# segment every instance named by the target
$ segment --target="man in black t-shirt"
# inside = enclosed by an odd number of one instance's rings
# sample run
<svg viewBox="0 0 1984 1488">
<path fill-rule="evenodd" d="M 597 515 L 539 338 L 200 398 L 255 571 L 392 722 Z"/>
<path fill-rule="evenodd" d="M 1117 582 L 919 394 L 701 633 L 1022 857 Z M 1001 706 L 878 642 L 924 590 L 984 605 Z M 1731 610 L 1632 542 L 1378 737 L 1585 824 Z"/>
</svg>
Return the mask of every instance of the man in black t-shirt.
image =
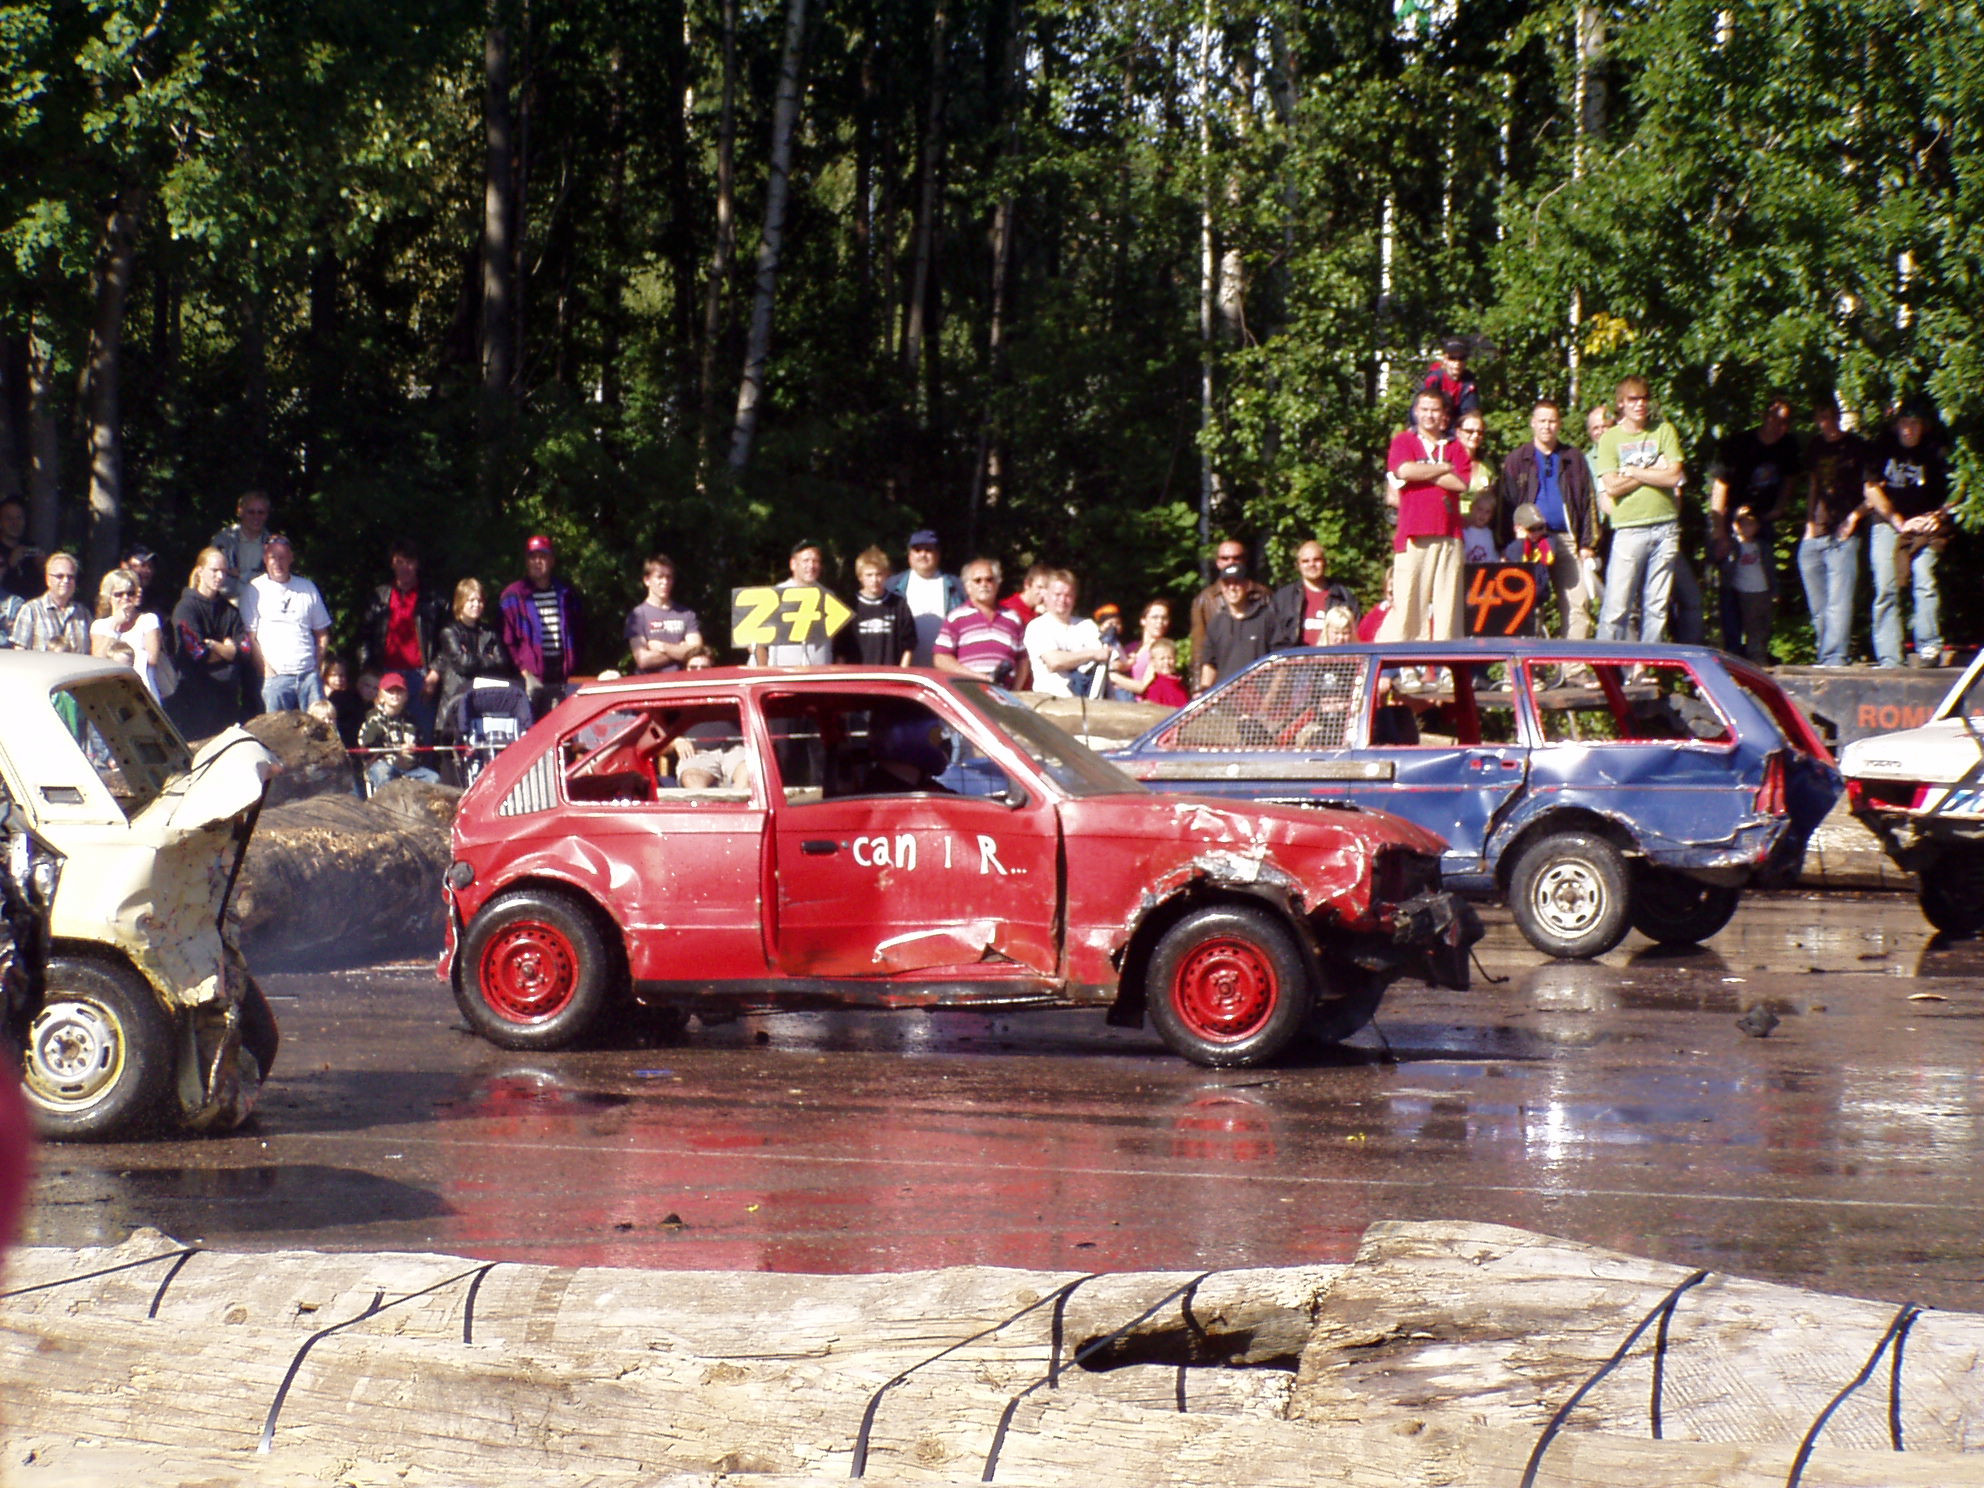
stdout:
<svg viewBox="0 0 1984 1488">
<path fill-rule="evenodd" d="M 1711 557 L 1724 572 L 1720 608 L 1726 648 L 1737 652 L 1744 625 L 1736 589 L 1726 570 L 1735 555 L 1736 540 L 1731 530 L 1731 515 L 1737 507 L 1747 507 L 1758 517 L 1757 541 L 1764 555 L 1769 591 L 1774 602 L 1778 586 L 1775 557 L 1775 517 L 1795 509 L 1795 482 L 1802 469 L 1798 443 L 1792 431 L 1794 412 L 1789 399 L 1774 394 L 1767 402 L 1759 427 L 1730 436 L 1719 445 L 1710 473 Z"/>
<path fill-rule="evenodd" d="M 1926 402 L 1911 399 L 1895 412 L 1890 430 L 1874 440 L 1866 461 L 1864 493 L 1873 521 L 1870 552 L 1874 583 L 1873 625 L 1877 665 L 1891 667 L 1903 664 L 1900 571 L 1906 567 L 1912 592 L 1915 650 L 1911 664 L 1936 667 L 1948 659 L 1941 641 L 1936 567 L 1951 530 L 1947 463 L 1943 444 L 1931 431 L 1931 416 Z"/>
<path fill-rule="evenodd" d="M 1199 691 L 1210 689 L 1216 682 L 1231 677 L 1273 649 L 1276 616 L 1271 603 L 1254 592 L 1259 586 L 1253 583 L 1244 564 L 1236 563 L 1223 567 L 1218 576 L 1222 603 L 1207 621 L 1205 654 L 1198 658 Z"/>
</svg>

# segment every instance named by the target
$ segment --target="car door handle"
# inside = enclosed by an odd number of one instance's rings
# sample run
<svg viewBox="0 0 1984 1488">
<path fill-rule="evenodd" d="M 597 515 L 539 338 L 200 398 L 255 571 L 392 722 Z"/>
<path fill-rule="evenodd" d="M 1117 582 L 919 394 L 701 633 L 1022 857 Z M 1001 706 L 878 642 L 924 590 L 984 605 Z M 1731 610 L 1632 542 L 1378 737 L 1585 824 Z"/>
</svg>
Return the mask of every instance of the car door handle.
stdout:
<svg viewBox="0 0 1984 1488">
<path fill-rule="evenodd" d="M 806 840 L 801 842 L 801 850 L 804 855 L 830 855 L 839 851 L 839 845 L 836 841 L 828 840 Z"/>
</svg>

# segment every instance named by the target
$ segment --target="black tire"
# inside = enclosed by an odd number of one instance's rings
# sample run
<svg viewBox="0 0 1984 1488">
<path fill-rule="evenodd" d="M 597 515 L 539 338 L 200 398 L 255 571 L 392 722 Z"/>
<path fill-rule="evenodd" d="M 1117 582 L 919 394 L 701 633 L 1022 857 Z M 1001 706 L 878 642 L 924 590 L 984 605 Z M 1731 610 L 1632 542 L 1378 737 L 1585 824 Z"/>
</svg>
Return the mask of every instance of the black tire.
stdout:
<svg viewBox="0 0 1984 1488">
<path fill-rule="evenodd" d="M 175 1058 L 174 1022 L 146 982 L 126 966 L 89 957 L 55 956 L 48 961 L 45 996 L 28 1029 L 23 1062 L 23 1087 L 39 1134 L 50 1140 L 104 1140 L 140 1134 L 160 1122 L 172 1093 Z"/>
<path fill-rule="evenodd" d="M 1738 887 L 1713 885 L 1671 870 L 1639 865 L 1632 876 L 1629 917 L 1632 927 L 1651 940 L 1664 945 L 1687 945 L 1704 943 L 1725 928 L 1741 903 L 1741 891 Z"/>
<path fill-rule="evenodd" d="M 1534 947 L 1559 959 L 1583 959 L 1601 956 L 1618 945 L 1628 930 L 1629 887 L 1625 861 L 1617 848 L 1603 838 L 1569 830 L 1540 838 L 1523 850 L 1510 879 L 1509 904 L 1517 926 Z"/>
<path fill-rule="evenodd" d="M 1344 1042 L 1370 1024 L 1386 993 L 1388 980 L 1378 974 L 1354 968 L 1345 976 L 1342 996 L 1316 1000 L 1304 1030 L 1307 1036 L 1318 1044 L 1331 1045 Z"/>
<path fill-rule="evenodd" d="M 1303 1030 L 1315 998 L 1301 949 L 1288 927 L 1268 910 L 1217 905 L 1190 912 L 1162 936 L 1152 956 L 1146 984 L 1146 1006 L 1154 1027 L 1168 1047 L 1189 1061 L 1211 1067 L 1240 1067 L 1264 1063 L 1283 1051 Z"/>
<path fill-rule="evenodd" d="M 585 1036 L 607 1006 L 614 986 L 617 962 L 591 912 L 570 897 L 554 890 L 520 889 L 500 894 L 484 906 L 467 929 L 457 981 L 457 1004 L 474 1031 L 498 1046 L 515 1050 L 547 1050 L 565 1048 Z"/>
<path fill-rule="evenodd" d="M 260 1069 L 262 1079 L 266 1080 L 274 1064 L 280 1045 L 279 1029 L 266 995 L 251 976 L 239 1011 L 241 1046 L 254 1057 Z"/>
<path fill-rule="evenodd" d="M 1919 867 L 1919 899 L 1923 914 L 1937 931 L 1953 939 L 1970 939 L 1984 932 L 1984 848 L 1946 850 Z"/>
</svg>

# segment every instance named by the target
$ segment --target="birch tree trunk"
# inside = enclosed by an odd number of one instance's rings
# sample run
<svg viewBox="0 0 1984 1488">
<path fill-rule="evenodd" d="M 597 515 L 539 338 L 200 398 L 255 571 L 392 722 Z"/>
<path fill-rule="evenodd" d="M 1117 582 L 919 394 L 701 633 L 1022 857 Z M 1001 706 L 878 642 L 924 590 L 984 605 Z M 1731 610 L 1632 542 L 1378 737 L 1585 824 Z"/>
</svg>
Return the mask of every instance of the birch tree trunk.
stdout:
<svg viewBox="0 0 1984 1488">
<path fill-rule="evenodd" d="M 912 281 L 905 322 L 904 365 L 915 392 L 920 422 L 927 418 L 929 400 L 924 383 L 926 333 L 936 224 L 946 74 L 947 12 L 945 0 L 938 0 L 932 18 L 930 98 L 920 163 L 920 189 L 913 255 Z"/>
<path fill-rule="evenodd" d="M 483 233 L 481 326 L 483 386 L 491 393 L 507 395 L 513 383 L 512 330 L 514 260 L 511 229 L 513 221 L 513 155 L 510 92 L 510 37 L 502 12 L 502 0 L 489 0 L 485 38 L 485 203 Z"/>
<path fill-rule="evenodd" d="M 717 419 L 716 363 L 723 329 L 723 308 L 729 285 L 735 249 L 735 220 L 736 54 L 737 0 L 722 0 L 722 89 L 717 142 L 716 229 L 705 292 L 702 345 L 700 438 L 705 454 Z M 699 459 L 699 469 L 706 465 L 706 459 Z"/>
<path fill-rule="evenodd" d="M 38 312 L 31 318 L 28 345 L 27 401 L 28 457 L 26 488 L 30 542 L 45 553 L 53 550 L 59 527 L 59 437 L 55 411 L 55 368 L 47 323 Z"/>
<path fill-rule="evenodd" d="M 769 355 L 777 277 L 780 264 L 793 137 L 799 110 L 807 0 L 789 0 L 774 114 L 772 146 L 763 231 L 758 252 L 753 305 L 728 466 L 739 474 L 747 467 L 759 417 L 765 371 Z"/>
<path fill-rule="evenodd" d="M 606 60 L 609 83 L 609 167 L 606 208 L 609 247 L 602 283 L 600 401 L 616 411 L 622 403 L 621 355 L 624 320 L 625 250 L 628 236 L 625 230 L 626 173 L 627 169 L 626 69 L 623 47 L 616 40 Z"/>
<path fill-rule="evenodd" d="M 136 234 L 147 197 L 144 187 L 128 186 L 121 191 L 106 219 L 95 288 L 95 306 L 84 371 L 87 436 L 90 458 L 88 565 L 98 571 L 114 567 L 120 556 L 124 494 L 123 489 L 121 423 L 121 349 L 125 308 L 136 262 Z"/>
</svg>

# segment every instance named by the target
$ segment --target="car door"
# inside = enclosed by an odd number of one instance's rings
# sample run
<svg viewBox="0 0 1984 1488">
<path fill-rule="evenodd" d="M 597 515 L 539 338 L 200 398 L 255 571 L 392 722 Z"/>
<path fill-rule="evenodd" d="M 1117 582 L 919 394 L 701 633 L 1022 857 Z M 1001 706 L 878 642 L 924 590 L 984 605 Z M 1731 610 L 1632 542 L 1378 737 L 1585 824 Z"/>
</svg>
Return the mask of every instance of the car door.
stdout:
<svg viewBox="0 0 1984 1488">
<path fill-rule="evenodd" d="M 1393 652 L 1381 658 L 1362 702 L 1352 756 L 1366 766 L 1367 775 L 1339 782 L 1342 799 L 1397 815 L 1442 836 L 1448 844 L 1442 863 L 1443 880 L 1455 887 L 1474 887 L 1493 871 L 1485 856 L 1488 834 L 1526 785 L 1530 752 L 1524 740 L 1517 701 L 1504 676 L 1491 675 L 1487 665 L 1462 665 L 1434 656 L 1418 658 Z"/>
<path fill-rule="evenodd" d="M 740 706 L 733 696 L 689 694 L 607 706 L 572 728 L 556 745 L 565 802 L 556 823 L 567 850 L 587 860 L 587 877 L 600 884 L 626 939 L 631 974 L 637 982 L 689 983 L 762 978 L 768 966 L 760 903 L 768 810 L 748 770 L 687 789 L 687 764 L 699 755 L 716 758 L 745 747 Z"/>
<path fill-rule="evenodd" d="M 1366 686 L 1371 657 L 1360 652 L 1332 651 L 1275 654 L 1191 704 L 1135 750 L 1113 757 L 1133 776 L 1161 790 L 1253 800 L 1316 802 L 1347 798 L 1349 782 L 1389 780 L 1389 766 L 1365 761 L 1347 747 Z"/>
<path fill-rule="evenodd" d="M 1531 761 L 1531 792 L 1542 804 L 1589 808 L 1628 825 L 1650 861 L 1679 867 L 1693 860 L 1698 848 L 1732 843 L 1741 825 L 1755 817 L 1756 784 L 1739 774 L 1736 734 L 1731 722 L 1685 661 L 1664 658 L 1631 665 L 1622 661 L 1592 661 L 1594 687 L 1557 696 L 1537 709 L 1543 738 Z"/>
<path fill-rule="evenodd" d="M 789 977 L 997 984 L 1053 977 L 1059 965 L 1059 826 L 1052 802 L 1025 790 L 984 750 L 980 723 L 948 708 L 930 688 L 885 692 L 819 687 L 770 696 L 764 708 L 777 774 L 773 832 L 776 896 L 773 956 L 779 972 Z M 927 753 L 916 779 L 897 755 Z"/>
</svg>

